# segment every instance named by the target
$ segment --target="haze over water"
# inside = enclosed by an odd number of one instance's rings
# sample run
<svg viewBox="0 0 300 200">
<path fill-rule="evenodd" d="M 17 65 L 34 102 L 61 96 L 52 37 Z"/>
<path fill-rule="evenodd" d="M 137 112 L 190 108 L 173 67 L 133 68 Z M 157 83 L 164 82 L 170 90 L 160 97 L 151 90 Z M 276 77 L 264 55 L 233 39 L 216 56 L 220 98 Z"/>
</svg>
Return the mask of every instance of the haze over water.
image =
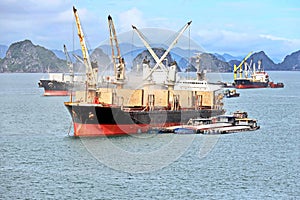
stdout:
<svg viewBox="0 0 300 200">
<path fill-rule="evenodd" d="M 153 135 L 143 134 L 139 137 L 92 138 L 78 139 L 68 136 L 72 120 L 63 104 L 69 97 L 44 97 L 42 89 L 38 88 L 38 80 L 47 74 L 0 74 L 0 131 L 0 199 L 159 199 L 300 199 L 299 137 L 300 131 L 300 72 L 269 72 L 271 78 L 275 81 L 284 82 L 285 87 L 274 89 L 267 88 L 261 89 L 237 90 L 241 93 L 239 98 L 224 99 L 225 108 L 229 113 L 238 110 L 248 111 L 249 117 L 257 119 L 261 129 L 251 132 L 243 132 L 225 135 L 214 136 L 204 135 Z M 125 154 L 141 156 L 139 160 L 120 158 Z M 224 81 L 232 81 L 232 74 L 221 74 Z M 156 156 L 143 163 L 143 158 L 154 152 Z M 122 154 L 118 155 L 108 150 L 118 148 Z M 101 151 L 96 152 L 97 148 L 106 150 L 104 155 Z"/>
</svg>

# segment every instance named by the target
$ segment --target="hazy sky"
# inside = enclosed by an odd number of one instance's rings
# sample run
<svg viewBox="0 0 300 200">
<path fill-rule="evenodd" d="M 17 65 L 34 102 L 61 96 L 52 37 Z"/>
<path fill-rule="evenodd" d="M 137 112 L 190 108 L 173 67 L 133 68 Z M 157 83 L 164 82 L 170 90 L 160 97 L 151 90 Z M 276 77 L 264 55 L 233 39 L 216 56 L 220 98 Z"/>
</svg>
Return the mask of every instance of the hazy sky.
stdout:
<svg viewBox="0 0 300 200">
<path fill-rule="evenodd" d="M 14 42 L 30 39 L 34 44 L 43 46 L 49 49 L 62 49 L 63 43 L 72 48 L 74 39 L 78 40 L 77 36 L 73 37 L 75 30 L 72 8 L 73 4 L 77 8 L 90 48 L 94 48 L 109 37 L 107 17 L 110 13 L 113 18 L 118 33 L 132 31 L 131 26 L 133 24 L 140 28 L 146 28 L 153 27 L 177 31 L 185 25 L 188 21 L 193 20 L 190 31 L 185 32 L 185 36 L 190 32 L 191 38 L 208 52 L 229 53 L 236 56 L 245 55 L 249 52 L 262 50 L 273 59 L 283 59 L 287 55 L 300 49 L 300 0 L 248 0 L 244 1 L 228 0 L 99 0 L 18 0 L 0 0 L 0 44 L 8 46 Z"/>
</svg>

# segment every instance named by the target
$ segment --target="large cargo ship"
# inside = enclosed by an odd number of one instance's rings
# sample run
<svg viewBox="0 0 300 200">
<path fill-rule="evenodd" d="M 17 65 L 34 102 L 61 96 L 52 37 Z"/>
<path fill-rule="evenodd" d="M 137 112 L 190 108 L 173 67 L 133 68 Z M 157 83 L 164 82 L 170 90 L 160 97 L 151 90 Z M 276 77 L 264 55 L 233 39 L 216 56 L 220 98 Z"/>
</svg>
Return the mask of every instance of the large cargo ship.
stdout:
<svg viewBox="0 0 300 200">
<path fill-rule="evenodd" d="M 169 48 L 161 58 L 158 58 L 136 27 L 133 27 L 157 63 L 154 67 L 150 67 L 149 61 L 145 59 L 143 63 L 143 76 L 144 84 L 140 87 L 136 83 L 134 88 L 127 86 L 125 74 L 125 63 L 121 56 L 112 18 L 109 15 L 108 19 L 110 34 L 110 38 L 114 68 L 115 82 L 115 88 L 97 87 L 97 69 L 91 67 L 89 56 L 85 43 L 85 39 L 81 27 L 77 10 L 73 7 L 79 37 L 84 61 L 86 68 L 87 80 L 85 90 L 81 91 L 77 91 L 73 99 L 65 104 L 72 118 L 74 130 L 74 136 L 106 136 L 132 134 L 146 132 L 150 129 L 185 124 L 192 118 L 203 117 L 209 117 L 224 114 L 222 99 L 223 97 L 221 88 L 198 89 L 197 87 L 187 90 L 180 89 L 185 82 L 180 81 L 180 88 L 176 87 L 176 71 L 177 67 L 175 62 L 170 66 L 165 66 L 162 62 L 172 47 L 176 44 L 179 37 L 191 22 L 187 23 Z M 159 83 L 153 79 L 160 72 L 165 75 L 165 79 Z"/>
</svg>

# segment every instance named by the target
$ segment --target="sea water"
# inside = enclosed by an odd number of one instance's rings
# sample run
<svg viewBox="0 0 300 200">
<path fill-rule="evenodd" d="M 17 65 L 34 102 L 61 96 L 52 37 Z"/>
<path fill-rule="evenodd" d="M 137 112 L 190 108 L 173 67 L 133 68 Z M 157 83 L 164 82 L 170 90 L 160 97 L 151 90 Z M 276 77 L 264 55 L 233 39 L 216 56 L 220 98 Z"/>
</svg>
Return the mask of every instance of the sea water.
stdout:
<svg viewBox="0 0 300 200">
<path fill-rule="evenodd" d="M 63 102 L 68 101 L 70 97 L 43 97 L 43 89 L 38 88 L 37 82 L 46 74 L 0 74 L 0 199 L 300 199 L 300 193 L 300 159 L 300 121 L 300 72 L 268 72 L 274 81 L 284 82 L 285 88 L 272 88 L 238 90 L 240 98 L 223 99 L 228 114 L 237 110 L 247 111 L 250 118 L 256 118 L 261 127 L 258 131 L 236 133 L 224 135 L 203 135 L 141 134 L 137 136 L 131 136 L 107 138 L 75 138 L 67 134 L 72 134 L 71 117 L 64 106 Z M 223 82 L 232 80 L 232 74 L 219 74 Z"/>
</svg>

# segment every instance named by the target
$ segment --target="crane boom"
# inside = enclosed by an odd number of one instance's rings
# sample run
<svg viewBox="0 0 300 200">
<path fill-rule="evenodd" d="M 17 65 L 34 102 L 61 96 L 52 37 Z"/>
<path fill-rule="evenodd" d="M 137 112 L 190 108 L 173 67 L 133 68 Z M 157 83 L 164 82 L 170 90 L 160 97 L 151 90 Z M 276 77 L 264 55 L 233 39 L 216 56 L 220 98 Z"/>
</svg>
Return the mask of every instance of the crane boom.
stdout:
<svg viewBox="0 0 300 200">
<path fill-rule="evenodd" d="M 135 30 L 135 31 L 140 38 L 143 43 L 148 50 L 149 52 L 157 63 L 158 63 L 159 59 L 155 52 L 153 50 L 150 45 L 146 40 L 144 36 L 140 30 L 138 29 L 137 28 L 137 27 L 132 25 L 133 30 Z M 166 73 L 168 71 L 166 67 L 160 62 L 159 65 Z M 150 75 L 147 77 L 148 78 Z"/>
<path fill-rule="evenodd" d="M 181 36 L 184 32 L 190 25 L 192 22 L 193 21 L 189 21 L 181 30 L 178 34 L 174 41 L 173 41 L 169 47 L 162 56 L 156 64 L 153 69 L 156 69 L 158 67 L 159 63 L 160 63 L 164 60 L 167 55 L 176 44 Z"/>
<path fill-rule="evenodd" d="M 111 16 L 109 14 L 108 19 L 108 23 L 110 35 L 110 43 L 112 51 L 112 56 L 114 68 L 115 77 L 117 81 L 116 83 L 118 87 L 122 88 L 123 83 L 124 85 L 125 73 L 125 64 L 124 60 L 121 56 L 121 52 L 119 46 L 116 32 L 113 21 Z M 116 55 L 115 54 L 115 50 L 117 50 Z"/>
<path fill-rule="evenodd" d="M 117 50 L 117 54 L 116 58 L 118 58 L 118 60 L 121 56 L 120 50 L 117 38 L 115 29 L 113 21 L 111 16 L 109 14 L 108 18 L 108 22 L 110 34 L 110 42 L 112 49 L 112 54 L 114 57 L 114 43 L 115 41 L 115 45 Z"/>
<path fill-rule="evenodd" d="M 73 83 L 74 79 L 73 63 L 72 62 L 68 52 L 67 49 L 66 45 L 64 43 L 64 51 L 66 58 L 68 68 L 69 66 L 69 71 L 71 79 L 70 82 Z"/>
<path fill-rule="evenodd" d="M 158 67 L 159 66 L 166 72 L 168 72 L 168 70 L 162 63 L 162 62 L 171 50 L 176 44 L 177 43 L 179 38 L 190 25 L 192 22 L 193 21 L 189 21 L 180 31 L 177 36 L 166 51 L 164 53 L 161 57 L 162 58 L 158 58 L 158 57 L 147 42 L 143 36 L 143 34 L 134 26 L 132 26 L 134 30 L 135 30 L 142 41 L 150 53 L 153 57 L 156 62 L 156 64 L 155 65 L 144 79 L 144 80 L 148 79 L 151 75 Z"/>
<path fill-rule="evenodd" d="M 249 52 L 247 56 L 243 59 L 241 63 L 237 66 L 234 64 L 234 72 L 233 70 L 234 74 L 234 80 L 238 79 L 237 78 L 237 73 L 240 68 L 240 73 L 239 71 L 240 75 L 240 79 L 242 76 L 242 72 L 243 72 L 242 68 L 241 68 L 245 61 L 252 55 L 252 51 L 250 52 Z"/>
<path fill-rule="evenodd" d="M 77 10 L 73 5 L 73 10 L 77 27 L 78 33 L 79 38 L 82 52 L 83 56 L 84 63 L 86 68 L 87 81 L 88 87 L 94 88 L 95 89 L 97 81 L 97 69 L 93 70 L 93 68 L 90 59 L 87 47 L 86 46 L 85 38 L 81 26 L 79 16 L 77 12 Z"/>
</svg>

